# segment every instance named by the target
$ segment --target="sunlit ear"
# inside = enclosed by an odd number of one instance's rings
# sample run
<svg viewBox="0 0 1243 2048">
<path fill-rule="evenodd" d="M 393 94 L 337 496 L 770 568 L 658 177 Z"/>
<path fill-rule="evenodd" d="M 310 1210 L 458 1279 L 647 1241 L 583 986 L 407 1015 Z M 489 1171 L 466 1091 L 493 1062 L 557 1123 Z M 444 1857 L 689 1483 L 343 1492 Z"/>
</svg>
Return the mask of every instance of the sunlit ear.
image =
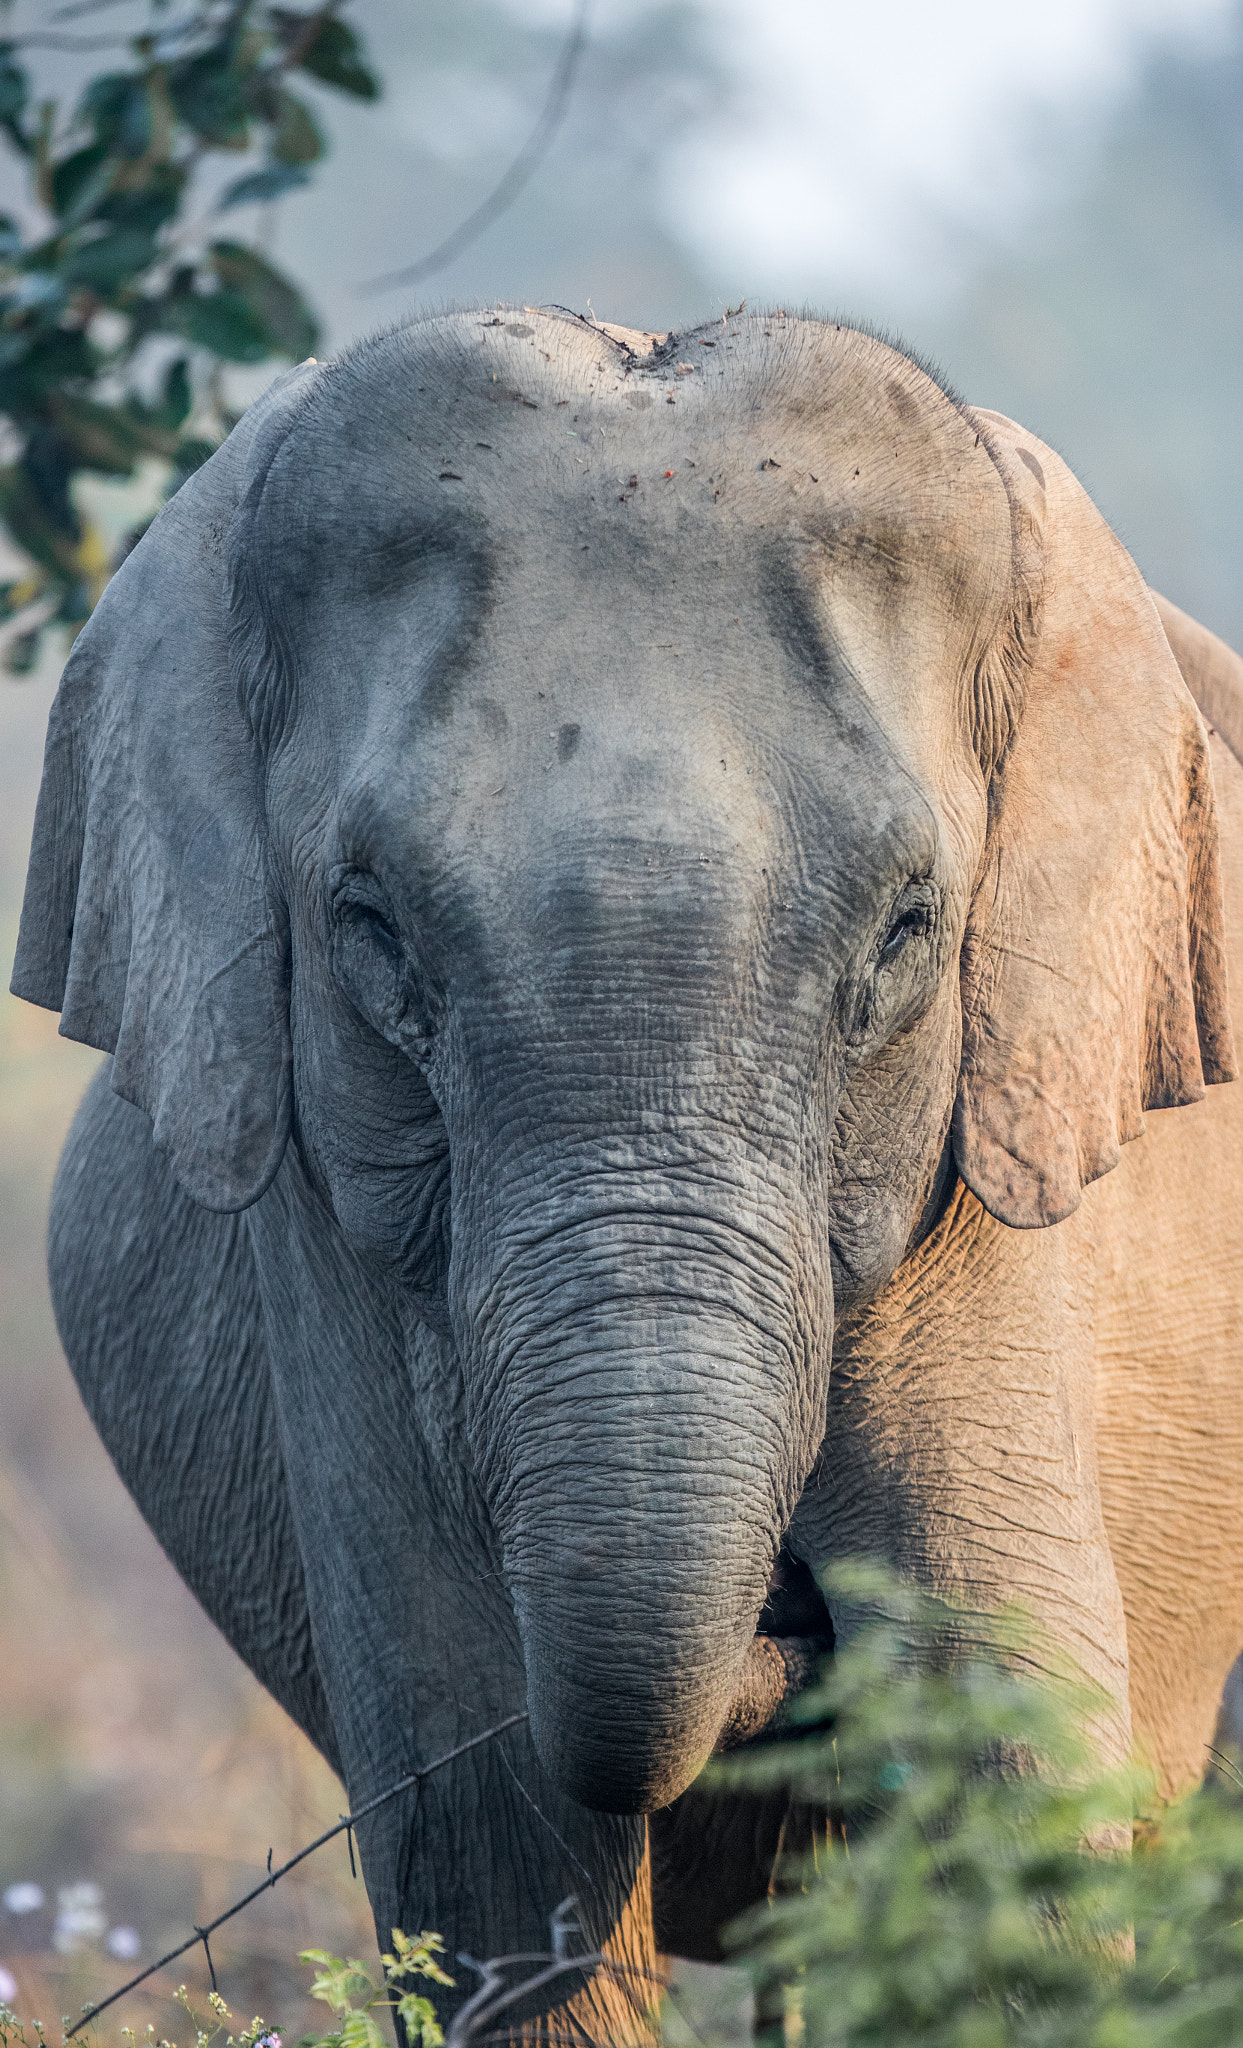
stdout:
<svg viewBox="0 0 1243 2048">
<path fill-rule="evenodd" d="M 963 1053 L 953 1138 L 961 1177 L 995 1217 L 1021 1228 L 1055 1223 L 1078 1207 L 1083 1186 L 1116 1165 L 1122 1145 L 1143 1131 L 1143 1110 L 1197 1101 L 1208 1083 L 1232 1080 L 1236 1073 L 1227 1004 L 1222 901 L 1213 788 L 1205 731 L 1138 570 L 1061 459 L 1013 423 L 983 411 L 973 415 L 1040 546 L 1042 595 L 1024 696 L 1013 739 L 994 775 L 991 830 L 962 953 Z"/>
</svg>

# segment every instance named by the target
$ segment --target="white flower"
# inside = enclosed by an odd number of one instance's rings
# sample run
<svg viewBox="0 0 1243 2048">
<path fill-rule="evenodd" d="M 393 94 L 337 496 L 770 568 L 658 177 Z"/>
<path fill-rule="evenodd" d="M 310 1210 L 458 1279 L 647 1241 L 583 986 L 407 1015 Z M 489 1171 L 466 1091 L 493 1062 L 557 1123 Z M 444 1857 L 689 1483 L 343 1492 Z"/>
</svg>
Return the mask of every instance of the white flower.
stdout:
<svg viewBox="0 0 1243 2048">
<path fill-rule="evenodd" d="M 58 1954 L 79 1953 L 87 1944 L 103 1935 L 107 1922 L 102 1907 L 102 1893 L 99 1886 L 88 1881 L 59 1888 L 57 1913 L 53 1934 L 53 1942 Z"/>
<path fill-rule="evenodd" d="M 132 1926 L 119 1925 L 112 1928 L 106 1938 L 106 1947 L 109 1953 L 122 1960 L 132 1960 L 137 1958 L 141 1952 L 141 1939 L 138 1933 Z"/>
<path fill-rule="evenodd" d="M 22 1915 L 39 1909 L 45 1903 L 45 1893 L 40 1885 L 29 1880 L 10 1884 L 4 1891 L 2 1897 L 5 1910 L 16 1915 Z"/>
</svg>

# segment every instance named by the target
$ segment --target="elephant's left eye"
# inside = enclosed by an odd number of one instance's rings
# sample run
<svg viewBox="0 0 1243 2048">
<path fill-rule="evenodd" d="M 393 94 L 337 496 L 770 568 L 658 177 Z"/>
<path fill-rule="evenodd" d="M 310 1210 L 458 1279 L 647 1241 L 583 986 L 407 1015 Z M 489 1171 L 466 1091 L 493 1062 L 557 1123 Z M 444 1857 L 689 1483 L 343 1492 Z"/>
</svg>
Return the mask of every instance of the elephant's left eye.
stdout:
<svg viewBox="0 0 1243 2048">
<path fill-rule="evenodd" d="M 877 958 L 880 965 L 891 964 L 911 938 L 926 934 L 930 927 L 931 917 L 930 907 L 925 904 L 913 904 L 904 909 L 890 926 L 880 946 Z"/>
<path fill-rule="evenodd" d="M 934 881 L 921 879 L 908 884 L 892 905 L 887 926 L 874 946 L 857 990 L 857 1007 L 847 1036 L 859 1048 L 885 1042 L 920 1010 L 935 985 L 935 950 L 928 942 L 936 932 L 941 896 Z"/>
</svg>

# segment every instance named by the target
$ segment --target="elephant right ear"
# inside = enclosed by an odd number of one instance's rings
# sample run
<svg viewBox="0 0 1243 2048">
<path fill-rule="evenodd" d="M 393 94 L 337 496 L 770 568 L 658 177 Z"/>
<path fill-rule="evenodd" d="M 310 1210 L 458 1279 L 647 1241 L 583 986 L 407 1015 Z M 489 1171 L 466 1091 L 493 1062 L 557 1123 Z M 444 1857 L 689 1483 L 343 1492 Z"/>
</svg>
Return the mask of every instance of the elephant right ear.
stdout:
<svg viewBox="0 0 1243 2048">
<path fill-rule="evenodd" d="M 112 1087 L 152 1118 L 154 1139 L 190 1197 L 211 1210 L 239 1211 L 267 1190 L 284 1154 L 292 1111 L 285 919 L 269 884 L 260 758 L 233 685 L 227 637 L 226 532 L 245 492 L 263 472 L 320 372 L 308 363 L 279 379 L 213 457 L 180 488 L 111 582 L 72 651 L 52 710 L 13 979 L 14 994 L 61 1013 L 61 1034 L 115 1054 Z"/>
</svg>

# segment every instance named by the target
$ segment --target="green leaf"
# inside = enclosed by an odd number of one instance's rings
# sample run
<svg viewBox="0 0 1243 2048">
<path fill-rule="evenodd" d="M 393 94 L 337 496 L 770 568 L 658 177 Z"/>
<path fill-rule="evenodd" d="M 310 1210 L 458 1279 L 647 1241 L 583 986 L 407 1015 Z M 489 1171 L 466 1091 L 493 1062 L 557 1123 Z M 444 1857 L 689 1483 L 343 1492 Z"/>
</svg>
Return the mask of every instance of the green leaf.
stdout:
<svg viewBox="0 0 1243 2048">
<path fill-rule="evenodd" d="M 373 100 L 379 97 L 381 88 L 378 80 L 365 61 L 361 39 L 349 25 L 334 17 L 324 21 L 299 59 L 297 66 L 324 83 L 362 99 Z M 272 20 L 282 46 L 287 50 L 295 46 L 305 32 L 310 15 L 273 7 Z"/>
<path fill-rule="evenodd" d="M 33 409 L 41 411 L 49 394 L 63 385 L 75 385 L 92 377 L 97 368 L 97 353 L 82 331 L 54 326 L 21 336 L 22 352 L 19 360 L 6 364 L 0 354 L 0 410 L 19 418 Z"/>
<path fill-rule="evenodd" d="M 340 2040 L 343 2048 L 389 2048 L 385 2034 L 369 2010 L 349 2010 L 343 2017 L 340 2029 Z"/>
<path fill-rule="evenodd" d="M 219 202 L 219 210 L 224 211 L 241 204 L 272 201 L 284 195 L 287 191 L 307 185 L 310 181 L 309 172 L 295 164 L 271 164 L 256 172 L 235 181 L 226 189 Z"/>
<path fill-rule="evenodd" d="M 177 214 L 186 182 L 186 172 L 183 166 L 169 163 L 153 163 L 145 167 L 141 187 L 107 191 L 94 207 L 93 218 L 115 227 L 135 230 L 153 236 Z"/>
<path fill-rule="evenodd" d="M 254 251 L 232 242 L 217 242 L 208 251 L 212 266 L 223 287 L 242 298 L 269 338 L 270 352 L 287 354 L 299 361 L 316 351 L 317 323 L 294 286 Z"/>
<path fill-rule="evenodd" d="M 139 279 L 159 258 L 160 250 L 150 235 L 134 230 L 121 230 L 80 244 L 64 262 L 61 274 L 70 285 L 87 286 L 103 296 L 112 296 L 124 283 Z"/>
<path fill-rule="evenodd" d="M 78 576 L 79 533 L 69 533 L 39 484 L 21 464 L 0 466 L 0 515 L 17 545 L 59 583 Z"/>
<path fill-rule="evenodd" d="M 36 666 L 40 652 L 44 627 L 37 626 L 11 638 L 5 648 L 4 665 L 7 672 L 15 677 L 23 677 L 30 674 Z"/>
<path fill-rule="evenodd" d="M 357 1959 L 343 1959 L 323 1950 L 309 1949 L 300 1952 L 299 1959 L 304 1963 L 318 1966 L 319 1973 L 311 1983 L 309 1995 L 339 2013 L 352 2012 L 361 2002 L 363 2006 L 380 1995 L 380 1988 Z"/>
<path fill-rule="evenodd" d="M 423 2048 L 442 2048 L 444 2037 L 431 2001 L 426 1996 L 407 1992 L 396 2001 L 395 2007 L 404 2028 L 407 2041 L 421 2043 Z"/>
<path fill-rule="evenodd" d="M 104 474 L 130 476 L 138 453 L 152 449 L 151 431 L 143 429 L 128 407 L 103 405 L 83 397 L 58 392 L 49 402 L 48 412 L 59 434 L 77 458 L 77 466 Z M 165 435 L 165 444 L 153 452 L 171 453 L 171 438 Z"/>
<path fill-rule="evenodd" d="M 178 358 L 169 366 L 164 378 L 159 416 L 161 422 L 179 429 L 190 412 L 193 400 L 188 364 L 184 358 Z"/>
<path fill-rule="evenodd" d="M 153 124 L 150 94 L 146 80 L 139 72 L 105 74 L 91 81 L 85 89 L 79 102 L 79 118 L 93 128 L 97 144 L 103 146 L 112 155 L 126 159 L 140 159 L 150 146 Z"/>
<path fill-rule="evenodd" d="M 387 1953 L 382 1956 L 386 1977 L 390 1985 L 409 1975 L 422 1975 L 441 1985 L 452 1986 L 455 1980 L 447 1974 L 436 1958 L 444 1953 L 444 1942 L 439 1934 L 424 1929 L 417 1938 L 408 1936 L 398 1927 L 391 1930 L 395 1953 Z"/>
<path fill-rule="evenodd" d="M 106 147 L 111 144 L 120 128 L 129 94 L 135 79 L 134 72 L 101 74 L 87 83 L 79 99 L 76 112 L 78 121 L 90 126 L 94 132 L 96 142 Z"/>
<path fill-rule="evenodd" d="M 17 147 L 25 154 L 32 152 L 33 144 L 21 125 L 21 118 L 28 102 L 28 82 L 25 70 L 14 60 L 12 43 L 2 43 L 0 47 L 0 126 L 6 130 Z"/>
<path fill-rule="evenodd" d="M 304 165 L 318 160 L 324 153 L 323 138 L 311 113 L 304 103 L 290 93 L 282 92 L 277 101 L 277 118 L 271 144 L 271 155 L 282 164 Z"/>
<path fill-rule="evenodd" d="M 185 392 L 175 387 L 172 397 L 157 408 L 145 408 L 132 394 L 119 405 L 103 405 L 81 395 L 60 393 L 51 397 L 47 408 L 59 431 L 81 453 L 82 465 L 111 473 L 127 473 L 136 457 L 145 453 L 176 459 L 185 444 L 178 435 L 191 403 L 184 363 L 180 360 L 172 366 L 170 381 L 180 370 Z"/>
<path fill-rule="evenodd" d="M 167 85 L 178 116 L 203 140 L 215 148 L 241 150 L 250 147 L 250 129 L 242 78 L 228 46 L 218 46 L 169 68 Z"/>
<path fill-rule="evenodd" d="M 180 303 L 171 327 L 196 345 L 204 348 L 228 361 L 256 363 L 266 360 L 275 350 L 267 328 L 243 295 L 226 289 L 208 293 L 194 293 Z"/>
<path fill-rule="evenodd" d="M 100 197 L 111 179 L 111 165 L 106 145 L 95 143 L 75 152 L 53 167 L 51 183 L 54 212 L 63 220 L 73 210 L 84 193 L 97 189 Z"/>
</svg>

